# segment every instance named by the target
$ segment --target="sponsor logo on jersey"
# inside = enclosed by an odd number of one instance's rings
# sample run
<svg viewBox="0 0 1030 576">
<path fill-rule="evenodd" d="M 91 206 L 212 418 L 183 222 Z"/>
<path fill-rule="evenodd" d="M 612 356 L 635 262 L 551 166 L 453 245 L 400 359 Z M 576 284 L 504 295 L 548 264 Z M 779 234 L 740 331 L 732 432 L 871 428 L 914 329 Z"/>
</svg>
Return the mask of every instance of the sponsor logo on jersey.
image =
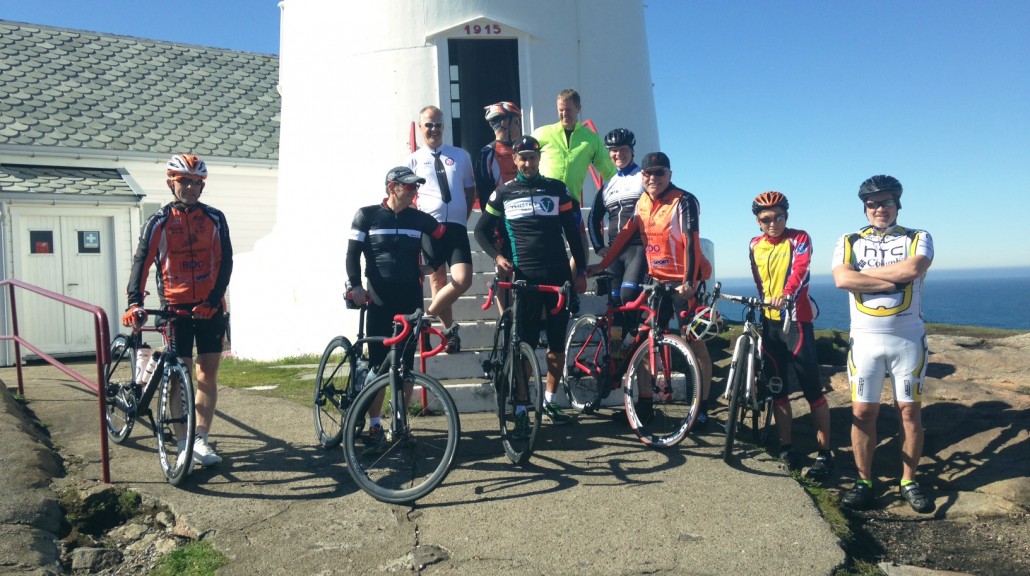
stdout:
<svg viewBox="0 0 1030 576">
<path fill-rule="evenodd" d="M 669 264 L 670 260 L 668 259 L 663 259 L 659 260 L 652 260 L 652 264 L 655 266 L 664 266 Z"/>
<path fill-rule="evenodd" d="M 806 242 L 802 242 L 798 244 L 796 252 L 798 255 L 802 255 L 806 253 L 809 249 L 808 243 Z"/>
<path fill-rule="evenodd" d="M 526 198 L 518 198 L 506 201 L 504 208 L 505 216 L 510 219 L 516 219 L 531 216 L 558 216 L 558 207 L 554 197 L 546 196 L 539 197 L 535 196 Z"/>
</svg>

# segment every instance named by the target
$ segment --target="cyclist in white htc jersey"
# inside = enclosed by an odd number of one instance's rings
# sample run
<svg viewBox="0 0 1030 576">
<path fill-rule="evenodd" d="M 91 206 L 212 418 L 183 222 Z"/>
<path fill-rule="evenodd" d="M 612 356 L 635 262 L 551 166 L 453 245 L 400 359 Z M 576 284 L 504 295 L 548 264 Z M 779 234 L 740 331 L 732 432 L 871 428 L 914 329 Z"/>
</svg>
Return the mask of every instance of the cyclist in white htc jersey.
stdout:
<svg viewBox="0 0 1030 576">
<path fill-rule="evenodd" d="M 856 509 L 867 508 L 873 501 L 872 459 L 877 444 L 876 425 L 885 374 L 894 382 L 894 397 L 900 414 L 903 470 L 900 495 L 919 513 L 935 510 L 934 502 L 915 481 L 916 469 L 923 449 L 923 427 L 921 421 L 922 394 L 928 355 L 921 308 L 923 280 L 933 258 L 933 241 L 926 231 L 901 227 L 897 223 L 902 187 L 899 181 L 891 176 L 872 176 L 860 185 L 859 192 L 870 225 L 855 233 L 842 236 L 836 245 L 832 270 L 836 286 L 849 292 L 851 327 L 851 347 L 848 358 L 848 371 L 852 394 L 852 445 L 858 476 L 855 486 L 841 499 L 844 505 Z"/>
</svg>

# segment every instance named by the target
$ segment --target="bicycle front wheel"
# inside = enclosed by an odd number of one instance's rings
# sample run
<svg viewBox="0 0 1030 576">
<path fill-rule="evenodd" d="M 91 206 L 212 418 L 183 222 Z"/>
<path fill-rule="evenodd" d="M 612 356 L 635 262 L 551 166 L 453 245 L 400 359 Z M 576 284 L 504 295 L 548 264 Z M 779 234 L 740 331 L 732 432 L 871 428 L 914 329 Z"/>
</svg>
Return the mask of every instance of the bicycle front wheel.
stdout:
<svg viewBox="0 0 1030 576">
<path fill-rule="evenodd" d="M 327 449 L 334 448 L 340 444 L 343 436 L 343 423 L 351 398 L 351 386 L 364 384 L 353 382 L 357 377 L 357 357 L 351 343 L 346 337 L 338 336 L 331 340 L 321 357 L 315 379 L 313 405 L 313 420 L 316 437 L 321 445 Z M 359 433 L 363 429 L 364 420 L 355 423 Z"/>
<path fill-rule="evenodd" d="M 106 400 L 105 417 L 108 435 L 112 442 L 120 444 L 127 438 L 133 429 L 137 407 L 137 399 L 133 388 L 136 359 L 136 350 L 128 336 L 119 334 L 112 342 L 110 350 L 111 363 L 105 369 L 105 392 Z"/>
<path fill-rule="evenodd" d="M 392 398 L 390 374 L 381 375 L 359 392 L 348 412 L 343 427 L 343 447 L 349 473 L 359 487 L 381 503 L 408 504 L 428 494 L 444 481 L 457 455 L 460 433 L 460 425 L 457 407 L 441 383 L 423 373 L 410 372 L 413 382 L 412 398 L 421 398 L 420 388 L 425 390 L 426 404 L 411 404 L 401 417 L 384 408 L 381 421 L 386 436 L 383 444 L 366 446 L 361 440 L 360 423 L 380 392 L 387 392 L 383 403 Z"/>
<path fill-rule="evenodd" d="M 571 406 L 580 413 L 591 413 L 599 406 L 604 390 L 609 386 L 607 365 L 608 361 L 608 346 L 604 324 L 599 325 L 597 316 L 587 315 L 577 319 L 569 329 L 565 345 L 565 363 L 563 369 L 563 387 Z"/>
<path fill-rule="evenodd" d="M 628 420 L 638 437 L 644 444 L 654 448 L 664 448 L 674 446 L 683 440 L 693 425 L 699 411 L 701 375 L 697 359 L 686 343 L 680 337 L 670 334 L 664 334 L 657 337 L 653 345 L 646 343 L 638 348 L 632 356 L 629 369 L 624 378 L 624 397 Z"/>
<path fill-rule="evenodd" d="M 747 400 L 745 396 L 747 389 L 746 382 L 748 375 L 748 365 L 750 361 L 749 340 L 743 336 L 737 340 L 731 362 L 730 372 L 731 384 L 729 393 L 723 457 L 724 462 L 730 462 L 732 455 L 735 438 L 739 427 L 743 425 L 745 413 L 747 409 Z"/>
<path fill-rule="evenodd" d="M 155 423 L 158 448 L 162 471 L 170 484 L 178 486 L 193 469 L 193 451 L 196 429 L 194 392 L 188 370 L 181 362 L 169 360 L 162 378 L 158 406 L 158 411 Z"/>
<path fill-rule="evenodd" d="M 521 342 L 518 347 L 508 356 L 495 384 L 498 401 L 498 414 L 500 434 L 505 453 L 512 462 L 518 465 L 525 465 L 531 456 L 535 439 L 539 431 L 543 412 L 542 405 L 544 393 L 544 385 L 538 360 L 532 348 L 526 342 Z M 526 413 L 520 414 L 523 407 Z"/>
</svg>

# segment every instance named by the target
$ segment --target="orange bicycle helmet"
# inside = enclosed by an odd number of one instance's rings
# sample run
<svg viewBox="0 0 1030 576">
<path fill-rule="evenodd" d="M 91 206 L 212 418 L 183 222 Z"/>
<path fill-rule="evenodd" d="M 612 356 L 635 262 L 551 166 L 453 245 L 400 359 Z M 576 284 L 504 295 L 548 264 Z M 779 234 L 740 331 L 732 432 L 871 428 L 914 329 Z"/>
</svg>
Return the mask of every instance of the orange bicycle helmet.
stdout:
<svg viewBox="0 0 1030 576">
<path fill-rule="evenodd" d="M 761 212 L 779 206 L 786 212 L 789 208 L 789 203 L 785 195 L 777 191 L 768 191 L 760 194 L 755 198 L 752 204 L 752 210 L 753 214 L 757 215 Z"/>
</svg>

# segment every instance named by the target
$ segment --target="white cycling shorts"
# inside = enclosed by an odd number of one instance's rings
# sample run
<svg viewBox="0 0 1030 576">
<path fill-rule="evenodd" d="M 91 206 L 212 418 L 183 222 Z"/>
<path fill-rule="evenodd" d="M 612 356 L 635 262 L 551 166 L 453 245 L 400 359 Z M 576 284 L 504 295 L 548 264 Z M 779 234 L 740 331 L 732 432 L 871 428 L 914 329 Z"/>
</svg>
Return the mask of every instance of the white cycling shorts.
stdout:
<svg viewBox="0 0 1030 576">
<path fill-rule="evenodd" d="M 910 333 L 852 333 L 850 351 L 848 357 L 848 371 L 852 402 L 880 403 L 885 378 L 889 376 L 894 384 L 894 397 L 896 401 L 922 403 L 923 387 L 928 360 L 928 349 L 924 330 Z"/>
</svg>

